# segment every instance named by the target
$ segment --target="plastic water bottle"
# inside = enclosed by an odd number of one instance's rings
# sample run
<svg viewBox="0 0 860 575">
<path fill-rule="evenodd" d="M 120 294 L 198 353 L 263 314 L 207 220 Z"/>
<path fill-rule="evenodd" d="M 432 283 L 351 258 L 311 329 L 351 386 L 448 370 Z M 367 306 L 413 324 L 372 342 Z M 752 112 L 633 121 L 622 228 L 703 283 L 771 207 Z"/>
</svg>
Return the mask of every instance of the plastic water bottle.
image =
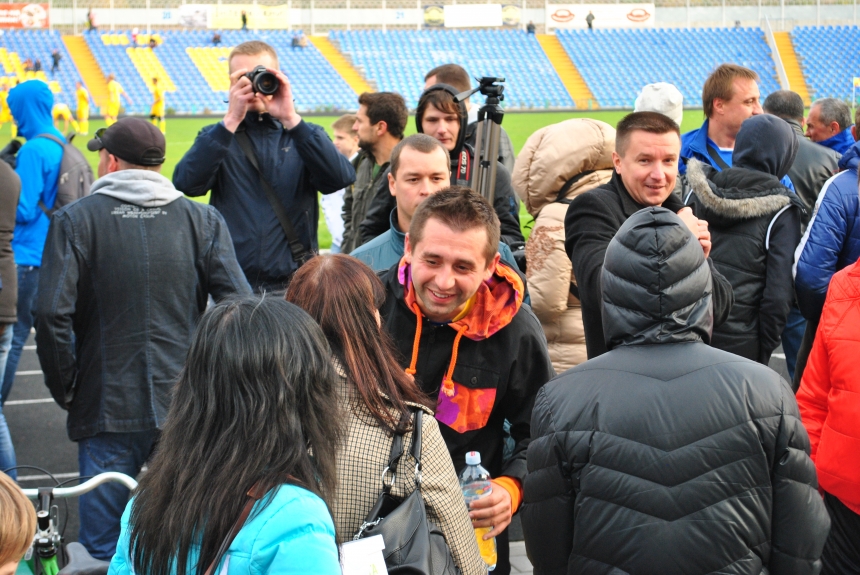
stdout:
<svg viewBox="0 0 860 575">
<path fill-rule="evenodd" d="M 492 485 L 488 471 L 480 465 L 481 461 L 480 452 L 472 451 L 466 454 L 466 466 L 460 475 L 460 483 L 467 507 L 474 501 L 487 496 L 492 492 Z M 495 537 L 484 541 L 483 536 L 491 531 L 491 527 L 475 528 L 475 533 L 480 553 L 487 566 L 489 571 L 495 570 L 497 561 L 497 551 Z"/>
</svg>

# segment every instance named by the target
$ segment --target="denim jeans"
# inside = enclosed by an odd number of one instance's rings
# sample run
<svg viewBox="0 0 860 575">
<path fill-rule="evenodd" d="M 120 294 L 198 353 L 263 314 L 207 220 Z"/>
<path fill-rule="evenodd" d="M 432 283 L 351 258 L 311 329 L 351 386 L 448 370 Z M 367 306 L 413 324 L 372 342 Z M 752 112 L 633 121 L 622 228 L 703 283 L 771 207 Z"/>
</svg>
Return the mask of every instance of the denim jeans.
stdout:
<svg viewBox="0 0 860 575">
<path fill-rule="evenodd" d="M 16 458 L 14 449 L 8 427 L 3 412 L 2 404 L 0 407 L 0 471 L 14 467 L 16 464 Z M 2 334 L 0 334 L 0 374 L 4 370 L 12 343 L 13 335 L 13 324 L 0 324 L 0 330 L 2 330 Z M 6 473 L 13 479 L 17 479 L 17 470 L 11 470 Z"/>
<path fill-rule="evenodd" d="M 19 361 L 25 344 L 29 336 L 34 323 L 34 315 L 33 311 L 39 280 L 39 267 L 29 266 L 17 266 L 18 291 L 17 314 L 17 322 L 14 326 L 14 330 L 12 346 L 7 359 L 0 397 L 0 404 L 5 403 L 11 391 Z"/>
<path fill-rule="evenodd" d="M 801 314 L 796 304 L 793 304 L 789 312 L 784 330 L 781 336 L 782 345 L 785 356 L 789 377 L 789 381 L 793 381 L 797 358 L 806 327 L 806 321 Z"/>
<path fill-rule="evenodd" d="M 94 476 L 107 471 L 121 472 L 133 477 L 137 476 L 150 455 L 159 435 L 158 429 L 140 432 L 122 433 L 103 433 L 79 441 L 79 472 L 82 477 Z M 80 497 L 79 502 L 80 524 L 79 541 L 95 559 L 110 561 L 114 554 L 120 533 L 121 518 L 129 498 L 129 490 L 119 484 L 111 483 L 102 486 Z"/>
</svg>

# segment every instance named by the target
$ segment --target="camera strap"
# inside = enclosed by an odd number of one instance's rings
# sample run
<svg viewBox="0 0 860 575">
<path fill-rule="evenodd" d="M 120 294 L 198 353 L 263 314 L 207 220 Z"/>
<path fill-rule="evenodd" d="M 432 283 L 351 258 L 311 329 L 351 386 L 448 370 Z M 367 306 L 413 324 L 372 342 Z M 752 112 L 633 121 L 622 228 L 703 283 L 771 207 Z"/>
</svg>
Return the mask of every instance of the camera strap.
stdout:
<svg viewBox="0 0 860 575">
<path fill-rule="evenodd" d="M 291 222 L 288 217 L 285 209 L 277 197 L 273 189 L 263 174 L 258 162 L 249 137 L 244 130 L 238 129 L 235 134 L 237 142 L 247 158 L 258 173 L 262 187 L 271 206 L 283 230 L 289 245 L 294 262 L 300 267 L 312 254 L 300 241 Z"/>
</svg>

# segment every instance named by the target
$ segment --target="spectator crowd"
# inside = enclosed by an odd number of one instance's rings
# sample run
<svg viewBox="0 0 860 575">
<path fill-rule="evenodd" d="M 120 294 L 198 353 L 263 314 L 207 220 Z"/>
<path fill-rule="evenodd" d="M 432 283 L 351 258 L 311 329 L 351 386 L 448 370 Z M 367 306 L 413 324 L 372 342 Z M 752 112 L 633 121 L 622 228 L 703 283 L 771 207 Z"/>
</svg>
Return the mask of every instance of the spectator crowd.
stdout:
<svg viewBox="0 0 860 575">
<path fill-rule="evenodd" d="M 511 573 L 509 525 L 520 514 L 528 556 L 538 574 L 860 574 L 860 380 L 854 360 L 860 351 L 860 222 L 858 118 L 838 99 L 817 100 L 806 117 L 800 95 L 778 90 L 761 103 L 756 73 L 729 63 L 715 68 L 702 88 L 703 125 L 682 135 L 683 97 L 671 83 L 648 84 L 617 127 L 582 117 L 539 129 L 517 156 L 502 129 L 491 199 L 473 192 L 481 159 L 476 108 L 458 96 L 472 87 L 467 71 L 452 63 L 429 70 L 414 117 L 417 134 L 404 136 L 411 114 L 399 93 L 365 93 L 333 126 L 334 140 L 298 113 L 277 53 L 261 40 L 237 45 L 229 57 L 229 105 L 224 119 L 203 129 L 168 180 L 161 173 L 167 146 L 162 130 L 141 118 L 114 118 L 86 144 L 99 159 L 95 182 L 52 122 L 52 95 L 44 82 L 29 80 L 8 91 L 8 107 L 26 143 L 0 163 L 0 372 L 6 401 L 26 338 L 35 325 L 38 358 L 53 399 L 68 413 L 67 434 L 78 445 L 81 476 L 116 471 L 141 479 L 136 491 L 109 485 L 80 497 L 80 542 L 114 574 L 341 573 L 353 540 L 381 531 L 386 565 L 392 573 Z M 0 407 L 0 486 L 0 574 L 11 573 L 29 546 L 36 525 L 31 508 L 15 485 L 15 451 Z M 466 504 L 458 478 L 476 452 L 492 479 L 486 496 Z M 262 95 L 246 74 L 261 65 L 278 83 L 273 95 Z M 319 255 L 317 232 L 320 204 L 333 236 L 332 253 Z M 421 519 L 414 532 L 384 521 L 407 507 Z M 792 382 L 766 367 L 781 344 Z M 520 200 L 536 221 L 526 242 L 521 229 Z M 498 555 L 489 563 L 482 544 L 494 538 Z M 208 206 L 186 199 L 210 193 Z"/>
</svg>

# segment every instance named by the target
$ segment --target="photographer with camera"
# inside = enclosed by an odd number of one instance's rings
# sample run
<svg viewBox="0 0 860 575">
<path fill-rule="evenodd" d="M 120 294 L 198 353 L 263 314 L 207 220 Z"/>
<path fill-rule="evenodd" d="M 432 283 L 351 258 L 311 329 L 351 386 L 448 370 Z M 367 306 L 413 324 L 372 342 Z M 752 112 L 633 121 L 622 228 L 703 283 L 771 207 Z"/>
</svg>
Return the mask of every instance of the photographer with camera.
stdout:
<svg viewBox="0 0 860 575">
<path fill-rule="evenodd" d="M 222 122 L 202 129 L 193 145 L 175 168 L 173 179 L 176 188 L 191 196 L 200 196 L 211 190 L 210 203 L 222 213 L 232 236 L 238 260 L 250 284 L 257 290 L 282 290 L 289 277 L 317 248 L 318 203 L 316 192 L 333 193 L 353 183 L 355 172 L 348 160 L 340 154 L 321 127 L 304 122 L 296 110 L 289 81 L 279 68 L 277 55 L 272 47 L 262 41 L 249 41 L 235 47 L 228 58 L 231 82 L 228 110 Z"/>
</svg>

